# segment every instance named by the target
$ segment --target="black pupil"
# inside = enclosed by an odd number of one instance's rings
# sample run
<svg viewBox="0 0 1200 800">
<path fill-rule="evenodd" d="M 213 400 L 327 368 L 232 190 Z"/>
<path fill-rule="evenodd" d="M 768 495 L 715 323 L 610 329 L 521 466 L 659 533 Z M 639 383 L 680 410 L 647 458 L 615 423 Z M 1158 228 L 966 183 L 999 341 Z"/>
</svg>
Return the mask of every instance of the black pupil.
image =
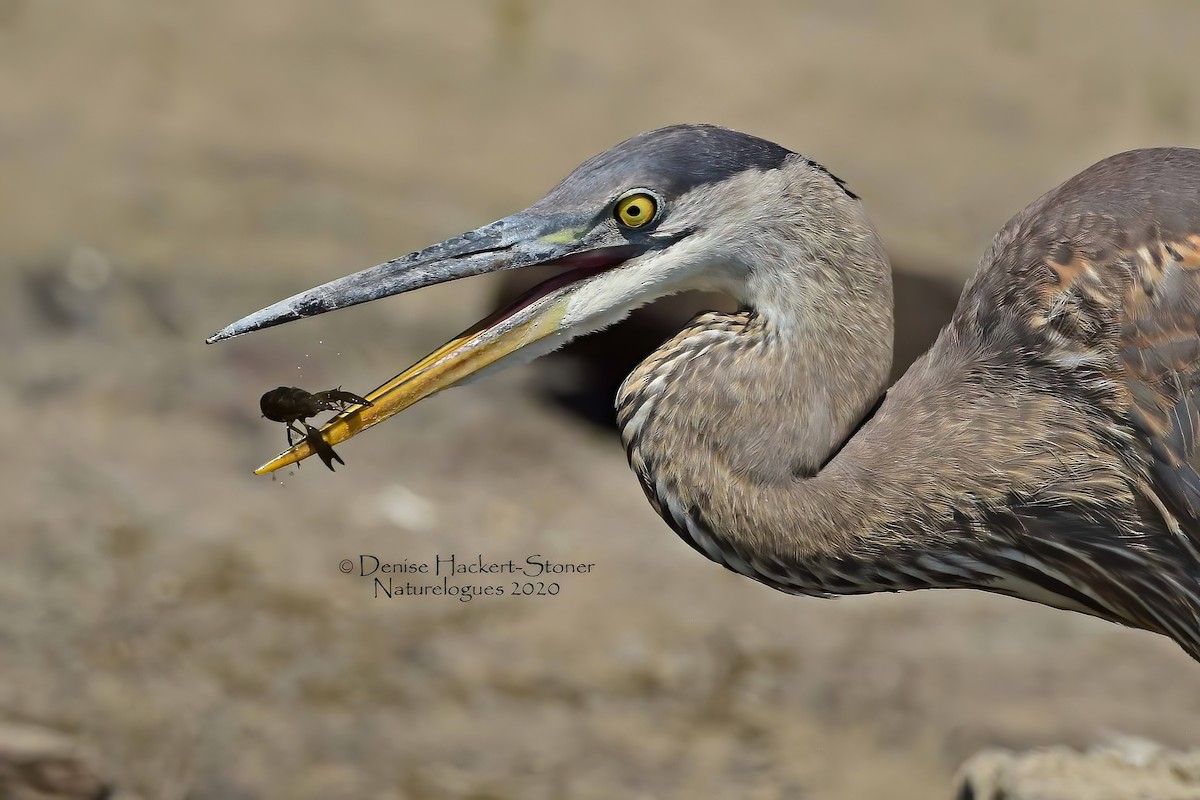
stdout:
<svg viewBox="0 0 1200 800">
<path fill-rule="evenodd" d="M 642 211 L 641 206 L 635 203 L 630 205 L 627 212 L 630 217 L 637 217 L 641 215 Z"/>
</svg>

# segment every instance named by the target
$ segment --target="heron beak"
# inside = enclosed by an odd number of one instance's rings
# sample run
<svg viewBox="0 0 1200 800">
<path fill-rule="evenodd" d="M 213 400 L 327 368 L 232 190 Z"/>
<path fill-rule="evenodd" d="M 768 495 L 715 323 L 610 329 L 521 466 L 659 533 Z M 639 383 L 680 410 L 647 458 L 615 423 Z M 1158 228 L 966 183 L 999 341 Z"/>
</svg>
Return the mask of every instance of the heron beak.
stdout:
<svg viewBox="0 0 1200 800">
<path fill-rule="evenodd" d="M 373 404 L 341 413 L 324 424 L 319 433 L 328 445 L 335 445 L 536 342 L 549 339 L 543 352 L 553 349 L 553 336 L 566 337 L 562 322 L 572 294 L 581 282 L 649 250 L 653 244 L 603 243 L 592 219 L 555 218 L 523 212 L 412 254 L 333 281 L 267 307 L 229 325 L 206 340 L 211 343 L 272 326 L 463 277 L 538 264 L 562 266 L 562 272 L 539 285 L 508 306 L 486 318 L 364 396 Z M 270 473 L 316 453 L 305 439 L 254 471 L 258 474 Z"/>
</svg>

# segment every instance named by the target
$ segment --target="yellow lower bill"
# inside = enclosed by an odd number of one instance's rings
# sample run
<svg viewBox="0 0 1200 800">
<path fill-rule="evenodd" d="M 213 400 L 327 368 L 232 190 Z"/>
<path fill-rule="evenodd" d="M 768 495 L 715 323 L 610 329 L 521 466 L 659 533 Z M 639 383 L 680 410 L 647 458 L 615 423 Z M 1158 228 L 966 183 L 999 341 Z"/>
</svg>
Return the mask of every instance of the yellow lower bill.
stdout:
<svg viewBox="0 0 1200 800">
<path fill-rule="evenodd" d="M 419 401 L 458 382 L 523 347 L 558 331 L 565 309 L 567 292 L 560 289 L 527 305 L 500 311 L 469 329 L 406 370 L 365 395 L 373 405 L 357 407 L 332 418 L 321 429 L 321 435 L 329 445 L 336 445 L 404 410 Z M 316 454 L 306 440 L 302 441 L 256 469 L 255 474 L 268 474 Z"/>
</svg>

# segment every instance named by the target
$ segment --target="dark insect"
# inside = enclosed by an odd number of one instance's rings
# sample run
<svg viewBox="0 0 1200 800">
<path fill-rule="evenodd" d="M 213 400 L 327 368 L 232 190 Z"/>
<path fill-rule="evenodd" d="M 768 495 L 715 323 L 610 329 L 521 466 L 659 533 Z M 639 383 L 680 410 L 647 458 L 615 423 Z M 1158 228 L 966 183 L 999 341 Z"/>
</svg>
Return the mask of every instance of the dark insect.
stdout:
<svg viewBox="0 0 1200 800">
<path fill-rule="evenodd" d="M 332 460 L 345 463 L 324 440 L 318 431 L 304 421 L 325 411 L 343 412 L 353 405 L 369 406 L 373 404 L 364 398 L 340 388 L 314 393 L 295 387 L 281 387 L 265 392 L 260 399 L 260 409 L 264 418 L 286 424 L 288 446 L 294 445 L 293 433 L 304 438 L 325 464 L 333 471 Z M 305 423 L 303 431 L 297 423 Z"/>
</svg>

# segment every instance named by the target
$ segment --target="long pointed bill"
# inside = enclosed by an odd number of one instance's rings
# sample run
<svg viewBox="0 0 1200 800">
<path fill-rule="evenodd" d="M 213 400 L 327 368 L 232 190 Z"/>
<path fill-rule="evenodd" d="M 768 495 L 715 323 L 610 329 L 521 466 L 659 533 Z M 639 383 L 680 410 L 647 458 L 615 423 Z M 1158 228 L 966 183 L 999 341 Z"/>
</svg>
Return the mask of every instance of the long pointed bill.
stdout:
<svg viewBox="0 0 1200 800">
<path fill-rule="evenodd" d="M 283 300 L 231 324 L 207 339 L 209 344 L 246 333 L 459 278 L 546 262 L 572 253 L 582 244 L 571 230 L 554 235 L 542 235 L 550 227 L 547 220 L 522 212 L 417 252 L 338 279 Z"/>
<path fill-rule="evenodd" d="M 621 243 L 606 247 L 588 240 L 586 221 L 557 219 L 553 222 L 524 212 L 410 255 L 331 282 L 265 308 L 230 325 L 207 340 L 211 343 L 249 332 L 470 275 L 544 263 L 562 266 L 563 272 L 536 287 L 514 303 L 482 321 L 365 396 L 373 405 L 357 407 L 332 418 L 320 429 L 324 441 L 333 446 L 394 415 L 422 399 L 451 386 L 535 342 L 546 340 L 543 352 L 553 348 L 554 334 L 567 335 L 561 325 L 572 293 L 580 283 L 657 245 Z M 269 473 L 313 455 L 315 450 L 304 440 L 257 469 L 256 474 Z"/>
</svg>

